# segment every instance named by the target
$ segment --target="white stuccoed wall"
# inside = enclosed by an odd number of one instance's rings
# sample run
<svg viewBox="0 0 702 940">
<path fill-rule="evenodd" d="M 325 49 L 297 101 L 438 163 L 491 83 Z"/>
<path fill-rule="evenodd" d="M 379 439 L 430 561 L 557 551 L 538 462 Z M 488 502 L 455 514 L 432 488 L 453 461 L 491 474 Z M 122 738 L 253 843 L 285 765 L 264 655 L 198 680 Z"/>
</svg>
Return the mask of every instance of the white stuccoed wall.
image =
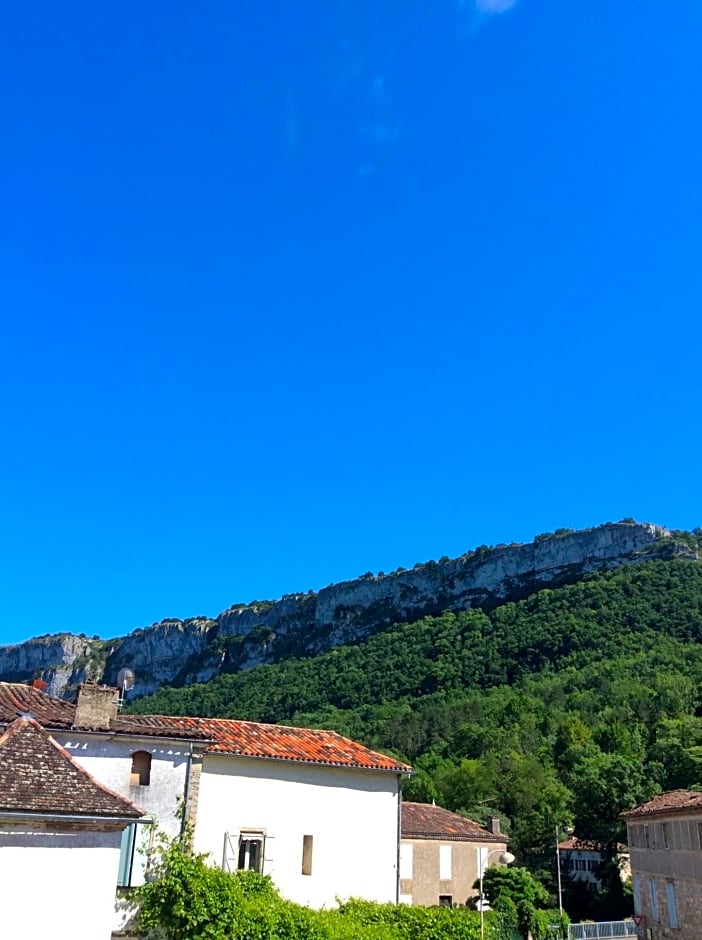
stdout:
<svg viewBox="0 0 702 940">
<path fill-rule="evenodd" d="M 0 913 L 0 935 L 8 940 L 38 934 L 50 936 L 54 940 L 109 940 L 113 928 L 115 887 L 119 860 L 121 833 L 35 831 L 29 828 L 9 826 L 0 823 L 0 879 L 3 901 Z"/>
<path fill-rule="evenodd" d="M 310 764 L 207 754 L 203 763 L 194 847 L 197 852 L 211 852 L 213 864 L 221 865 L 225 832 L 230 832 L 235 846 L 241 829 L 263 829 L 266 834 L 265 874 L 270 874 L 284 897 L 312 907 L 335 906 L 335 898 L 359 897 L 384 902 L 396 901 L 398 776 L 394 774 L 328 767 Z M 312 875 L 301 874 L 303 835 L 313 835 Z"/>
<path fill-rule="evenodd" d="M 73 759 L 83 767 L 99 782 L 128 799 L 150 816 L 157 820 L 159 826 L 170 838 L 180 832 L 181 822 L 180 812 L 182 808 L 189 757 L 189 744 L 167 743 L 157 739 L 131 739 L 125 736 L 82 735 L 77 732 L 52 732 L 54 738 L 66 749 Z M 150 786 L 130 786 L 130 777 L 133 753 L 139 750 L 149 751 L 152 755 Z"/>
</svg>

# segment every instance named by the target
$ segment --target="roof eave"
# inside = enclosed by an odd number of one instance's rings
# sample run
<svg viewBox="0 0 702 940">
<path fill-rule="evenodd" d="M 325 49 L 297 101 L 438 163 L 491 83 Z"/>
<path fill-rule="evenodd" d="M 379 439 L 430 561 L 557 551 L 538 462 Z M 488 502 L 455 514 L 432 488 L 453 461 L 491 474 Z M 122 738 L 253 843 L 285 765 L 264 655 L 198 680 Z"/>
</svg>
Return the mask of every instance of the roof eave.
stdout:
<svg viewBox="0 0 702 940">
<path fill-rule="evenodd" d="M 403 839 L 462 842 L 471 843 L 486 843 L 509 844 L 509 840 L 506 836 L 502 837 L 491 834 L 485 836 L 479 835 L 467 835 L 440 833 L 420 833 L 419 832 L 402 832 L 401 837 Z"/>
<path fill-rule="evenodd" d="M 38 810 L 9 810 L 0 808 L 0 820 L 8 820 L 20 822 L 25 821 L 43 821 L 83 823 L 94 823 L 113 824 L 122 823 L 130 825 L 136 822 L 151 824 L 154 820 L 150 817 L 145 815 L 123 814 L 109 814 L 111 815 L 50 812 Z"/>
<path fill-rule="evenodd" d="M 304 766 L 316 766 L 340 769 L 378 773 L 386 773 L 394 775 L 410 776 L 415 772 L 410 768 L 399 766 L 388 768 L 367 766 L 365 765 L 326 761 L 289 757 L 281 757 L 273 755 L 255 755 L 232 751 L 225 751 L 220 748 L 216 750 L 211 749 L 206 752 L 206 756 L 234 757 L 249 760 L 274 761 L 287 764 L 298 764 Z"/>
</svg>

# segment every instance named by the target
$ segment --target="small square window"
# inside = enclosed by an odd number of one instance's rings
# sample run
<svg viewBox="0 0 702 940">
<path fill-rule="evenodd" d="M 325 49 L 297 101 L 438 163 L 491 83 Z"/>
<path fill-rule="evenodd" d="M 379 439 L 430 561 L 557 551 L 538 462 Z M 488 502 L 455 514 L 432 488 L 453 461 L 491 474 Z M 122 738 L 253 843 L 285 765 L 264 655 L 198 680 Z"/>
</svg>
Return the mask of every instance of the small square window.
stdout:
<svg viewBox="0 0 702 940">
<path fill-rule="evenodd" d="M 445 907 L 449 907 L 449 908 L 453 907 L 453 900 L 452 895 L 439 895 L 439 906 Z"/>
</svg>

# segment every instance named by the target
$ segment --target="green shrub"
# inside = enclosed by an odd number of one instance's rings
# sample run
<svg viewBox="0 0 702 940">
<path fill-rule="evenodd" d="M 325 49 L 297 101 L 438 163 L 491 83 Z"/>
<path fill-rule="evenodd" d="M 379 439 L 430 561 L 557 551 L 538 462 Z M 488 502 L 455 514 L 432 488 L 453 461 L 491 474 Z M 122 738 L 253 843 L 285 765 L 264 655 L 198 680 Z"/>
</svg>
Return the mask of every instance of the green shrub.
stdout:
<svg viewBox="0 0 702 940">
<path fill-rule="evenodd" d="M 186 838 L 161 845 L 150 883 L 138 889 L 137 896 L 140 907 L 136 928 L 150 938 L 164 940 L 478 940 L 480 935 L 479 914 L 464 909 L 426 908 L 380 904 L 354 899 L 343 903 L 335 910 L 312 910 L 281 898 L 269 877 L 248 871 L 229 873 L 208 865 L 206 856 L 191 853 L 190 840 Z M 491 930 L 487 935 L 492 940 L 499 940 Z"/>
</svg>

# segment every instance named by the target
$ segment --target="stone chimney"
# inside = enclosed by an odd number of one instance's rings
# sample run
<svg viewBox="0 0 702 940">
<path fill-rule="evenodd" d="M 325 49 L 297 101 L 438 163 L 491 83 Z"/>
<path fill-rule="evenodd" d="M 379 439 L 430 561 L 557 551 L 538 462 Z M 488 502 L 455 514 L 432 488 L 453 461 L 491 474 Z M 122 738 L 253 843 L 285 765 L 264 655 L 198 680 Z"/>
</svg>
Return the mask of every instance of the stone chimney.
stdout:
<svg viewBox="0 0 702 940">
<path fill-rule="evenodd" d="M 109 730 L 111 720 L 117 716 L 119 695 L 118 690 L 105 686 L 100 686 L 94 683 L 86 683 L 79 686 L 73 728 L 77 729 L 100 730 Z"/>
<path fill-rule="evenodd" d="M 501 835 L 500 818 L 499 816 L 493 816 L 488 817 L 487 827 L 488 831 L 494 835 Z"/>
</svg>

